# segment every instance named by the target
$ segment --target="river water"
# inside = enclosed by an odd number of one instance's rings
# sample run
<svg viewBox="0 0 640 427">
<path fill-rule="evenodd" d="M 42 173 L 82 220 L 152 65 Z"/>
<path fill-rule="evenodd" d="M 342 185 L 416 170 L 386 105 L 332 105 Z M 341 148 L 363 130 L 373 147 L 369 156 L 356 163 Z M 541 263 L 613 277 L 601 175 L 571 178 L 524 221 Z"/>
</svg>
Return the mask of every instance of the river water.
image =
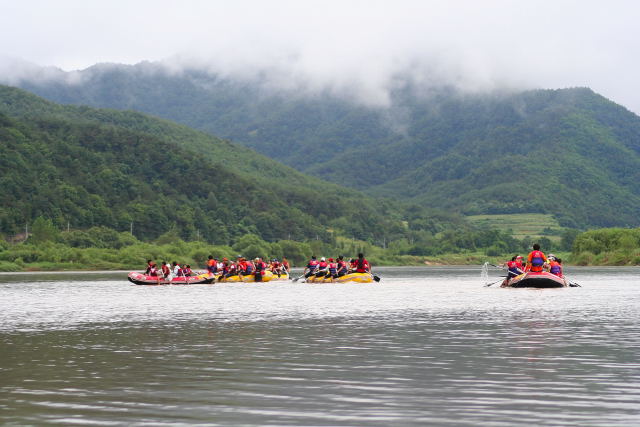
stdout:
<svg viewBox="0 0 640 427">
<path fill-rule="evenodd" d="M 325 284 L 281 283 L 174 286 L 138 286 L 127 283 L 125 273 L 83 274 L 0 274 L 0 425 L 145 425 L 304 426 L 517 426 L 640 426 L 640 268 L 567 268 L 568 276 L 583 287 L 537 290 L 484 287 L 479 267 L 379 268 L 380 284 Z"/>
</svg>

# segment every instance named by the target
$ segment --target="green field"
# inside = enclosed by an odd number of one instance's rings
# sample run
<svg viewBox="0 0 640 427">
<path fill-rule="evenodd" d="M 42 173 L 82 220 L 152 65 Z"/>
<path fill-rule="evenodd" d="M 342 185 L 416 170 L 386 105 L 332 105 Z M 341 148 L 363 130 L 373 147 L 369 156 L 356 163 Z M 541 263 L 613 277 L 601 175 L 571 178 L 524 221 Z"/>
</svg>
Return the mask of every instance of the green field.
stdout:
<svg viewBox="0 0 640 427">
<path fill-rule="evenodd" d="M 546 214 L 535 214 L 507 214 L 485 215 L 478 215 L 468 216 L 467 219 L 477 226 L 488 227 L 512 232 L 513 237 L 521 239 L 527 236 L 534 238 L 539 237 L 546 237 L 553 241 L 560 241 L 560 235 L 564 229 L 557 222 L 552 215 Z"/>
</svg>

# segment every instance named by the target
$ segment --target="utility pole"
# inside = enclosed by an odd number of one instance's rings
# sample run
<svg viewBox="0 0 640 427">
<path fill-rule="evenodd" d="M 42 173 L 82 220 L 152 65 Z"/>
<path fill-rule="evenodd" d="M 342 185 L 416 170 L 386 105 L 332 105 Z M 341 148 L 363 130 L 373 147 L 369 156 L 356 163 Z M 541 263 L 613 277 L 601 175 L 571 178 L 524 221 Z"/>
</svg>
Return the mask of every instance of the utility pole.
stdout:
<svg viewBox="0 0 640 427">
<path fill-rule="evenodd" d="M 130 226 L 130 234 L 133 235 L 133 221 L 131 221 Z"/>
</svg>

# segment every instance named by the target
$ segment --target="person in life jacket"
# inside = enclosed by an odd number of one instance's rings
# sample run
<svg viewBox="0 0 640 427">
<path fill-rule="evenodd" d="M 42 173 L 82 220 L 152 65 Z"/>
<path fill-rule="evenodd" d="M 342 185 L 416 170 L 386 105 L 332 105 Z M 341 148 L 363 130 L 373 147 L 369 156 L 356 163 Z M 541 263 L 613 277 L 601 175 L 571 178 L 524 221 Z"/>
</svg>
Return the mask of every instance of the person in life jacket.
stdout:
<svg viewBox="0 0 640 427">
<path fill-rule="evenodd" d="M 238 267 L 236 263 L 231 262 L 226 258 L 224 258 L 223 261 L 224 265 L 223 274 L 221 277 L 227 278 L 233 276 L 237 275 L 237 269 Z"/>
<path fill-rule="evenodd" d="M 284 271 L 288 273 L 290 270 L 290 265 L 288 261 L 284 256 L 282 262 L 282 266 L 284 270 Z"/>
<path fill-rule="evenodd" d="M 511 260 L 506 263 L 506 265 L 508 269 L 508 274 L 507 279 L 509 279 L 521 274 L 524 272 L 524 266 L 523 266 L 521 261 L 518 260 L 518 256 L 516 255 L 511 258 Z M 522 259 L 522 257 L 519 258 Z"/>
<path fill-rule="evenodd" d="M 147 260 L 147 264 L 146 269 L 144 274 L 149 276 L 151 267 L 153 264 L 152 260 Z"/>
<path fill-rule="evenodd" d="M 162 263 L 161 270 L 163 278 L 169 281 L 170 281 L 172 277 L 171 270 L 169 266 L 166 261 L 163 261 Z"/>
<path fill-rule="evenodd" d="M 562 268 L 561 263 L 561 259 L 556 258 L 554 254 L 550 254 L 548 258 L 549 262 L 550 269 L 550 273 L 562 278 L 563 276 Z"/>
<path fill-rule="evenodd" d="M 347 263 L 342 255 L 341 254 L 338 258 L 337 263 L 337 273 L 338 277 L 344 276 L 344 275 L 348 274 L 348 268 Z"/>
<path fill-rule="evenodd" d="M 182 274 L 182 269 L 179 264 L 175 261 L 172 264 L 172 273 L 173 277 L 180 277 L 184 274 Z"/>
<path fill-rule="evenodd" d="M 208 271 L 210 274 L 214 274 L 217 272 L 217 268 L 218 264 L 217 259 L 215 258 L 211 255 L 209 255 L 208 258 L 206 267 Z"/>
<path fill-rule="evenodd" d="M 267 264 L 260 258 L 256 257 L 254 261 L 255 267 L 255 273 L 254 277 L 256 282 L 261 282 L 267 268 Z"/>
<path fill-rule="evenodd" d="M 315 255 L 313 255 L 304 270 L 304 277 L 307 278 L 315 274 L 318 267 L 319 262 L 317 260 Z"/>
<path fill-rule="evenodd" d="M 150 276 L 157 277 L 158 275 L 158 269 L 155 263 L 153 262 L 151 262 L 148 268 L 148 275 Z"/>
<path fill-rule="evenodd" d="M 323 277 L 327 274 L 328 270 L 328 263 L 325 258 L 326 257 L 322 257 L 318 265 L 315 276 L 319 278 Z"/>
<path fill-rule="evenodd" d="M 238 261 L 238 265 L 239 273 L 242 275 L 250 275 L 252 274 L 254 270 L 254 266 L 252 262 L 245 259 L 245 258 L 241 257 L 239 263 Z"/>
<path fill-rule="evenodd" d="M 547 257 L 545 255 L 540 249 L 540 245 L 537 243 L 533 245 L 533 251 L 528 255 L 527 262 L 525 270 L 533 272 L 542 272 L 544 266 L 547 261 Z"/>
<path fill-rule="evenodd" d="M 185 276 L 189 276 L 193 275 L 192 269 L 191 269 L 190 265 L 187 264 L 185 268 L 183 268 L 183 275 Z"/>
<path fill-rule="evenodd" d="M 333 258 L 329 258 L 328 263 L 327 269 L 328 269 L 326 276 L 326 277 L 330 277 L 335 280 L 338 276 L 338 263 L 334 261 L 334 259 Z"/>
<path fill-rule="evenodd" d="M 282 274 L 285 274 L 283 266 L 278 260 L 274 258 L 271 262 L 269 268 L 273 273 L 278 275 L 279 278 Z"/>
<path fill-rule="evenodd" d="M 351 258 L 349 261 L 349 272 L 355 272 L 357 265 L 358 260 L 355 258 Z"/>
<path fill-rule="evenodd" d="M 365 259 L 363 254 L 359 252 L 358 257 L 356 261 L 356 266 L 355 271 L 358 273 L 370 273 L 370 269 L 371 269 L 369 262 Z"/>
<path fill-rule="evenodd" d="M 508 270 L 507 278 L 503 281 L 503 285 L 507 284 L 509 280 L 523 273 L 524 272 L 524 268 L 522 264 L 518 259 L 519 255 L 516 255 L 511 258 L 511 260 L 505 263 Z M 519 259 L 522 259 L 521 255 Z"/>
</svg>

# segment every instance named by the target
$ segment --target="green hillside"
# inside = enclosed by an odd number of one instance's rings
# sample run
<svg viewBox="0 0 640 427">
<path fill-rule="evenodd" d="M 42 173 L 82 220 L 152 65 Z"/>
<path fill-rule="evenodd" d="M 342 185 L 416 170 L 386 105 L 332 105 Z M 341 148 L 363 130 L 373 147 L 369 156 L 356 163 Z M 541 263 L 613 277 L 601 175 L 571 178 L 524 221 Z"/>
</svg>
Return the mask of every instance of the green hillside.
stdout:
<svg viewBox="0 0 640 427">
<path fill-rule="evenodd" d="M 57 105 L 15 88 L 0 86 L 0 183 L 0 232 L 9 235 L 20 231 L 39 216 L 52 219 L 60 228 L 70 222 L 73 228 L 104 226 L 117 230 L 128 230 L 133 221 L 136 237 L 149 241 L 174 228 L 186 239 L 201 238 L 214 243 L 228 244 L 246 233 L 255 233 L 267 240 L 317 238 L 328 241 L 338 235 L 366 240 L 407 238 L 411 233 L 436 232 L 456 222 L 414 208 L 403 210 L 392 203 L 370 199 L 352 190 L 348 190 L 310 178 L 247 149 L 188 128 L 137 113 Z"/>
<path fill-rule="evenodd" d="M 640 226 L 640 189 L 636 184 L 640 176 L 640 117 L 586 88 L 466 95 L 448 88 L 433 89 L 426 96 L 410 79 L 400 80 L 392 93 L 392 105 L 388 108 L 368 108 L 328 94 L 309 96 L 267 90 L 258 82 L 243 83 L 193 70 L 177 74 L 166 73 L 160 65 L 146 63 L 133 66 L 99 65 L 83 71 L 81 83 L 22 81 L 22 87 L 59 102 L 143 111 L 181 122 L 204 131 L 232 139 L 300 170 L 327 180 L 363 190 L 369 194 L 400 199 L 468 215 L 530 213 L 553 215 L 562 227 Z"/>
</svg>

